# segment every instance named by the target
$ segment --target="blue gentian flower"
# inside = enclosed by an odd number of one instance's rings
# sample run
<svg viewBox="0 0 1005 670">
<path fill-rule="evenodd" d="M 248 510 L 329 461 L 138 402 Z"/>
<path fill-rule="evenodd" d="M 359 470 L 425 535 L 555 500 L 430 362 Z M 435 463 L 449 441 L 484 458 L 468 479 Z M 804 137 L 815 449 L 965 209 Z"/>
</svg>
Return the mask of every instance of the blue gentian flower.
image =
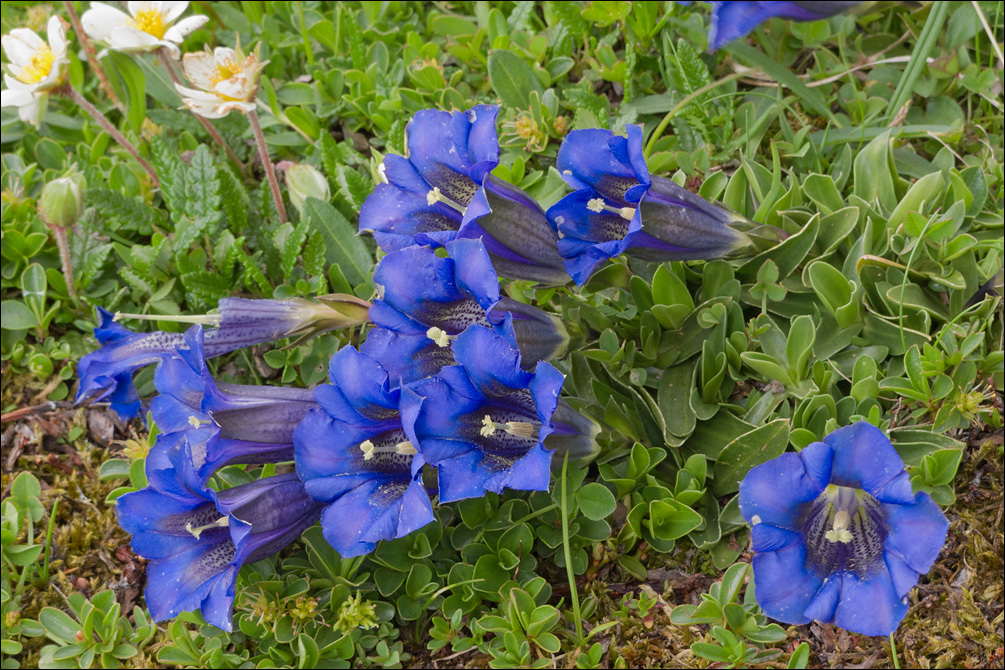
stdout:
<svg viewBox="0 0 1005 670">
<path fill-rule="evenodd" d="M 392 154 L 385 157 L 379 169 L 386 182 L 378 185 L 360 209 L 360 232 L 372 232 L 382 251 L 393 252 L 415 244 L 440 246 L 456 238 L 482 238 L 499 276 L 560 285 L 570 282 L 557 249 L 557 234 L 534 199 L 520 189 L 488 174 L 499 163 L 499 146 L 495 128 L 498 106 L 479 105 L 465 112 L 421 110 L 410 120 L 406 129 L 408 150 L 406 159 Z"/>
<path fill-rule="evenodd" d="M 469 204 L 486 176 L 499 163 L 499 147 L 495 124 L 499 106 L 479 105 L 464 112 L 448 112 L 429 109 L 417 112 L 407 125 L 407 157 L 387 154 L 378 170 L 388 183 L 378 184 L 360 209 L 360 232 L 372 232 L 379 246 L 386 252 L 396 251 L 412 245 L 420 234 L 429 243 L 443 244 L 453 239 L 463 220 L 463 211 Z"/>
<path fill-rule="evenodd" d="M 498 275 L 512 279 L 535 281 L 550 285 L 564 285 L 571 281 L 558 250 L 558 234 L 537 202 L 521 189 L 489 174 L 467 208 L 457 237 L 481 239 L 485 245 Z"/>
<path fill-rule="evenodd" d="M 562 354 L 569 338 L 560 320 L 535 307 L 510 301 L 500 303 L 499 281 L 482 241 L 475 239 L 457 239 L 445 244 L 449 258 L 440 257 L 431 248 L 414 246 L 389 254 L 377 264 L 373 280 L 382 294 L 370 310 L 370 318 L 376 325 L 403 335 L 424 335 L 444 348 L 469 325 L 481 325 L 493 329 L 514 341 L 524 353 L 524 360 L 531 366 L 541 357 L 550 357 Z M 415 340 L 411 346 L 419 346 Z"/>
<path fill-rule="evenodd" d="M 739 486 L 739 507 L 751 530 L 756 599 L 767 615 L 784 623 L 801 624 L 814 620 L 833 623 L 852 632 L 873 636 L 889 635 L 896 629 L 908 610 L 908 594 L 922 574 L 928 573 L 944 543 L 948 525 L 945 516 L 926 492 L 914 493 L 903 462 L 885 435 L 872 425 L 862 422 L 837 430 L 798 453 L 787 453 L 752 469 Z"/>
<path fill-rule="evenodd" d="M 748 35 L 761 23 L 773 17 L 777 17 L 801 21 L 811 21 L 823 19 L 852 10 L 863 2 L 847 0 L 797 2 L 783 1 L 742 1 L 712 2 L 711 22 L 708 37 L 708 50 L 714 51 L 734 40 Z"/>
<path fill-rule="evenodd" d="M 322 506 L 307 495 L 295 472 L 266 478 L 219 492 L 191 485 L 193 473 L 181 474 L 184 463 L 180 458 L 175 466 L 154 471 L 147 463 L 151 486 L 122 496 L 116 502 L 116 513 L 121 527 L 132 535 L 132 548 L 139 555 L 149 560 L 145 596 L 152 618 L 156 621 L 166 620 L 186 611 L 200 610 L 207 622 L 228 632 L 232 630 L 232 613 L 237 573 L 242 565 L 263 559 L 281 550 L 317 521 Z"/>
<path fill-rule="evenodd" d="M 721 206 L 713 204 L 664 178 L 650 176 L 642 153 L 642 128 L 632 124 L 627 126 L 627 137 L 616 136 L 609 130 L 593 129 L 572 131 L 563 142 L 557 158 L 558 169 L 568 184 L 577 190 L 551 207 L 546 215 L 559 232 L 558 250 L 566 260 L 565 267 L 578 285 L 582 285 L 602 262 L 626 252 L 647 261 L 664 261 L 720 258 L 734 253 L 750 244 L 749 238 L 737 228 L 751 226 L 745 218 Z"/>
<path fill-rule="evenodd" d="M 509 340 L 482 326 L 473 326 L 458 336 L 452 348 L 458 365 L 443 368 L 436 377 L 420 381 L 402 390 L 401 406 L 402 424 L 411 442 L 417 446 L 427 461 L 438 468 L 440 502 L 447 502 L 484 495 L 485 491 L 501 492 L 505 488 L 521 490 L 548 490 L 553 452 L 542 444 L 553 430 L 552 419 L 564 379 L 562 374 L 549 364 L 541 361 L 533 374 L 520 368 L 520 351 L 513 348 Z"/>
<path fill-rule="evenodd" d="M 404 385 L 437 374 L 442 367 L 455 364 L 451 347 L 442 347 L 424 333 L 420 334 L 407 334 L 399 333 L 383 328 L 371 328 L 360 348 L 360 352 L 376 360 L 386 372 L 392 387 Z"/>
<path fill-rule="evenodd" d="M 311 496 L 325 504 L 321 520 L 325 539 L 344 557 L 357 556 L 371 552 L 380 540 L 402 537 L 434 520 L 431 504 L 421 480 L 421 470 L 426 461 L 403 431 L 399 408 L 401 389 L 390 387 L 387 372 L 372 358 L 347 346 L 332 356 L 329 369 L 330 383 L 314 389 L 319 407 L 309 412 L 294 433 L 297 472 Z"/>
<path fill-rule="evenodd" d="M 155 373 L 155 385 L 160 394 L 151 401 L 151 412 L 160 432 L 153 450 L 174 449 L 183 435 L 190 449 L 199 484 L 204 484 L 215 471 L 227 464 L 274 463 L 293 460 L 293 431 L 308 411 L 317 405 L 310 389 L 254 385 L 218 384 L 208 370 L 203 351 L 203 326 L 195 325 L 184 336 L 184 346 L 176 350 L 176 355 L 163 357 Z"/>
<path fill-rule="evenodd" d="M 303 338 L 365 322 L 369 303 L 352 296 L 337 294 L 319 297 L 319 303 L 297 298 L 283 300 L 226 298 L 219 301 L 217 314 L 182 319 L 215 326 L 205 332 L 205 356 L 214 357 L 248 346 L 290 337 Z M 118 317 L 140 315 L 116 315 L 97 307 L 98 324 L 94 335 L 102 345 L 100 349 L 84 356 L 78 366 L 79 384 L 76 403 L 109 400 L 113 410 L 124 418 L 132 418 L 140 412 L 140 400 L 132 381 L 132 373 L 173 353 L 183 342 L 183 334 L 158 331 L 147 333 L 136 333 L 116 323 Z M 155 317 L 168 320 L 172 317 Z"/>
</svg>

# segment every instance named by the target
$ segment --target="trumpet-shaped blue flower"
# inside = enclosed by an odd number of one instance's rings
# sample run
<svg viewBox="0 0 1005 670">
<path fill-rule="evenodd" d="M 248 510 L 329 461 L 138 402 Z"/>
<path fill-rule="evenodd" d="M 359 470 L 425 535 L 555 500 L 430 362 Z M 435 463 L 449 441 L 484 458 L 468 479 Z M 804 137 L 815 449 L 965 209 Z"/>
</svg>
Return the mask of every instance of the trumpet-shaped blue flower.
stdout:
<svg viewBox="0 0 1005 670">
<path fill-rule="evenodd" d="M 378 541 L 402 537 L 434 519 L 429 498 L 421 481 L 421 471 L 425 460 L 403 430 L 398 408 L 401 390 L 389 386 L 387 372 L 374 360 L 350 347 L 344 347 L 332 357 L 329 369 L 330 383 L 314 389 L 319 407 L 310 412 L 296 429 L 294 437 L 297 472 L 311 496 L 325 504 L 322 520 L 322 530 L 327 541 L 345 558 L 372 552 Z"/>
<path fill-rule="evenodd" d="M 814 619 L 835 624 L 853 632 L 873 636 L 893 633 L 908 610 L 908 594 L 920 577 L 930 569 L 944 543 L 948 525 L 945 516 L 926 492 L 914 494 L 903 462 L 884 433 L 864 421 L 835 431 L 797 453 L 787 453 L 752 469 L 739 486 L 739 507 L 750 527 L 757 601 L 768 616 L 789 624 L 802 624 Z"/>
<path fill-rule="evenodd" d="M 308 495 L 294 472 L 266 478 L 217 493 L 207 488 L 190 486 L 195 474 L 182 472 L 186 466 L 183 457 L 172 464 L 164 463 L 166 455 L 162 454 L 153 461 L 167 467 L 155 468 L 148 462 L 149 487 L 121 496 L 116 502 L 116 513 L 120 524 L 132 537 L 133 551 L 151 561 L 147 569 L 146 600 L 154 621 L 169 619 L 185 611 L 201 610 L 206 621 L 226 631 L 231 631 L 236 576 L 241 566 L 268 557 L 285 547 L 318 519 L 321 506 Z"/>
<path fill-rule="evenodd" d="M 440 246 L 456 238 L 482 238 L 499 276 L 559 285 L 570 282 L 557 249 L 557 234 L 534 199 L 520 189 L 488 174 L 498 164 L 499 150 L 495 124 L 498 106 L 479 105 L 465 112 L 421 110 L 408 122 L 407 130 L 408 156 L 386 155 L 379 169 L 386 182 L 378 185 L 360 209 L 360 232 L 372 232 L 380 248 L 386 252 L 401 250 L 414 244 Z"/>
<path fill-rule="evenodd" d="M 467 208 L 457 237 L 463 239 L 482 239 L 499 276 L 513 279 L 530 280 L 552 285 L 563 285 L 572 281 L 564 268 L 563 259 L 558 250 L 558 234 L 537 202 L 521 189 L 489 174 Z"/>
<path fill-rule="evenodd" d="M 155 385 L 161 394 L 151 401 L 151 412 L 160 432 L 154 451 L 176 448 L 182 435 L 194 459 L 192 463 L 201 486 L 219 468 L 232 463 L 272 463 L 293 460 L 293 431 L 308 411 L 316 406 L 312 391 L 307 389 L 254 385 L 218 384 L 208 370 L 204 356 L 203 327 L 196 324 L 184 336 L 184 346 L 177 349 L 175 356 L 164 356 L 155 373 Z"/>
<path fill-rule="evenodd" d="M 649 261 L 712 259 L 730 255 L 749 245 L 750 240 L 739 228 L 749 228 L 750 222 L 733 212 L 711 203 L 664 178 L 650 176 L 642 152 L 642 128 L 629 124 L 626 137 L 616 136 L 611 131 L 596 129 L 572 131 L 562 143 L 557 161 L 562 177 L 576 190 L 548 209 L 547 216 L 559 232 L 558 250 L 566 260 L 565 267 L 578 285 L 583 284 L 602 262 L 624 253 Z"/>
<path fill-rule="evenodd" d="M 481 326 L 473 326 L 459 335 L 453 347 L 458 365 L 443 368 L 437 376 L 419 382 L 402 390 L 401 409 L 403 427 L 411 442 L 417 446 L 427 461 L 438 468 L 440 501 L 447 502 L 483 495 L 487 491 L 501 492 L 505 488 L 524 490 L 548 490 L 553 452 L 542 444 L 553 430 L 552 419 L 564 378 L 551 364 L 540 362 L 533 374 L 520 369 L 520 354 L 507 339 Z"/>
<path fill-rule="evenodd" d="M 708 50 L 714 51 L 734 40 L 748 35 L 761 23 L 773 17 L 777 17 L 801 21 L 811 21 L 823 19 L 849 11 L 864 3 L 858 0 L 846 1 L 845 0 L 824 1 L 793 2 L 789 1 L 742 1 L 712 2 L 711 22 L 708 37 Z"/>
<path fill-rule="evenodd" d="M 360 352 L 369 356 L 379 363 L 387 373 L 389 381 L 392 387 L 404 385 L 437 374 L 442 367 L 455 364 L 451 347 L 442 347 L 425 334 L 402 334 L 383 328 L 373 328 L 368 333 L 366 339 L 360 346 Z"/>
<path fill-rule="evenodd" d="M 215 326 L 205 332 L 205 356 L 214 357 L 251 345 L 289 337 L 306 337 L 366 321 L 369 303 L 351 296 L 337 295 L 319 297 L 319 303 L 297 298 L 282 300 L 224 298 L 218 302 L 218 314 L 193 317 L 193 321 Z M 147 333 L 135 333 L 117 323 L 119 316 L 97 307 L 98 324 L 94 335 L 102 345 L 100 349 L 84 356 L 78 366 L 79 384 L 76 403 L 109 400 L 114 411 L 124 418 L 136 416 L 140 410 L 140 401 L 131 376 L 136 370 L 159 361 L 163 355 L 173 355 L 177 348 L 184 345 L 184 334 L 158 331 Z"/>
<path fill-rule="evenodd" d="M 448 112 L 429 109 L 417 112 L 407 125 L 407 158 L 391 154 L 384 158 L 379 170 L 388 183 L 379 184 L 360 209 L 360 232 L 373 232 L 378 245 L 387 252 L 403 249 L 415 243 L 417 236 L 441 245 L 454 238 L 463 221 L 463 211 L 470 203 L 485 177 L 499 163 L 499 147 L 495 126 L 498 106 L 478 105 L 464 112 Z"/>
<path fill-rule="evenodd" d="M 530 366 L 540 358 L 561 355 L 569 339 L 560 320 L 535 307 L 511 301 L 501 302 L 498 279 L 482 241 L 475 239 L 458 239 L 445 244 L 450 258 L 441 258 L 430 248 L 415 246 L 392 253 L 381 260 L 374 273 L 374 281 L 382 291 L 382 298 L 375 301 L 369 316 L 376 325 L 403 335 L 424 335 L 441 347 L 446 349 L 452 340 L 470 325 L 481 325 L 493 329 L 514 341 L 524 353 L 524 358 Z M 442 366 L 443 359 L 436 359 L 427 352 L 423 356 Z M 408 346 L 419 348 L 417 339 Z M 400 375 L 413 379 L 420 377 L 413 375 Z"/>
</svg>

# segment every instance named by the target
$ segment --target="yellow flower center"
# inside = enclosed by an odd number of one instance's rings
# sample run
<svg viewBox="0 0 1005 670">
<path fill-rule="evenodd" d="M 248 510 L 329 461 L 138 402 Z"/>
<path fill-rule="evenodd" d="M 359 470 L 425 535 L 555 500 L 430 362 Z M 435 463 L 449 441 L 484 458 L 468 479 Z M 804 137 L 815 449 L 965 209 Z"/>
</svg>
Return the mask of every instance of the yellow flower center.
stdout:
<svg viewBox="0 0 1005 670">
<path fill-rule="evenodd" d="M 210 76 L 210 80 L 214 86 L 220 82 L 228 80 L 241 72 L 242 70 L 239 64 L 235 63 L 233 59 L 227 58 L 217 63 L 214 71 Z"/>
<path fill-rule="evenodd" d="M 28 64 L 22 70 L 17 79 L 26 84 L 36 84 L 40 82 L 48 76 L 52 68 L 54 61 L 54 54 L 47 44 L 36 50 Z"/>
<path fill-rule="evenodd" d="M 138 10 L 132 20 L 133 27 L 137 29 L 153 36 L 158 39 L 162 39 L 166 31 L 167 27 L 164 20 L 165 16 L 159 10 L 152 8 Z"/>
</svg>

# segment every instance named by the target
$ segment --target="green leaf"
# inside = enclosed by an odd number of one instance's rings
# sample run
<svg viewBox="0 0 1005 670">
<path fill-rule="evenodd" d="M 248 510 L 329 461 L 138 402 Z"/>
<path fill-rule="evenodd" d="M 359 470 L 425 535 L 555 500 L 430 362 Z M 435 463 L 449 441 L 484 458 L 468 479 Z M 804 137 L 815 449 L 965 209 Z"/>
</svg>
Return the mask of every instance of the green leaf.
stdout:
<svg viewBox="0 0 1005 670">
<path fill-rule="evenodd" d="M 326 245 L 328 262 L 334 265 L 338 265 L 347 280 L 354 286 L 371 283 L 374 262 L 368 249 L 353 227 L 340 212 L 329 204 L 315 198 L 307 198 L 304 207 L 304 215 L 314 229 L 322 235 Z"/>
<path fill-rule="evenodd" d="M 792 653 L 786 667 L 790 670 L 800 670 L 805 669 L 808 665 L 810 650 L 807 642 L 802 642 Z"/>
<path fill-rule="evenodd" d="M 15 300 L 5 300 L 0 303 L 0 327 L 6 330 L 25 330 L 38 326 L 39 322 L 36 316 L 23 302 Z"/>
<path fill-rule="evenodd" d="M 613 513 L 617 504 L 612 492 L 601 484 L 595 482 L 587 484 L 575 492 L 575 499 L 584 516 L 593 520 L 601 520 Z"/>
<path fill-rule="evenodd" d="M 110 80 L 126 107 L 129 124 L 136 131 L 140 131 L 147 115 L 146 94 L 146 80 L 142 70 L 136 63 L 130 55 L 112 50 L 108 50 L 105 57 L 107 61 L 106 70 L 111 74 Z"/>
<path fill-rule="evenodd" d="M 716 462 L 712 490 L 716 496 L 726 495 L 737 491 L 740 482 L 753 467 L 779 456 L 785 451 L 789 438 L 789 423 L 787 419 L 778 419 L 740 436 L 734 440 L 723 449 Z"/>
<path fill-rule="evenodd" d="M 540 96 L 544 92 L 540 82 L 530 65 L 517 55 L 505 49 L 495 49 L 488 56 L 488 70 L 489 80 L 493 89 L 505 105 L 520 109 L 529 110 L 531 106 L 530 97 L 530 91 L 536 91 Z"/>
<path fill-rule="evenodd" d="M 791 71 L 778 61 L 740 40 L 734 40 L 726 49 L 734 54 L 741 60 L 760 68 L 773 79 L 790 90 L 798 96 L 806 109 L 825 117 L 838 129 L 842 126 L 829 108 L 826 100 L 819 90 L 809 88 Z"/>
<path fill-rule="evenodd" d="M 47 637 L 57 642 L 61 642 L 67 644 L 71 644 L 75 642 L 77 633 L 81 631 L 81 625 L 65 613 L 52 607 L 46 607 L 41 610 L 38 618 L 40 623 L 45 629 Z"/>
</svg>

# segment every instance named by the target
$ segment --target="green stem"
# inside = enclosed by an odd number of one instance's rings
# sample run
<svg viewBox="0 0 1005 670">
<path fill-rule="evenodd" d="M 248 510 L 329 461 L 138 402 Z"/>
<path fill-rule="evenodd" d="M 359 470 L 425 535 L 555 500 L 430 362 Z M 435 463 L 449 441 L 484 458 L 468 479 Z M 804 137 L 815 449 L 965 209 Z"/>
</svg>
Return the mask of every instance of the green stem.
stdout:
<svg viewBox="0 0 1005 670">
<path fill-rule="evenodd" d="M 893 665 L 895 670 L 899 670 L 900 666 L 895 642 L 893 633 L 891 631 L 890 635 L 891 653 Z"/>
<path fill-rule="evenodd" d="M 67 96 L 92 117 L 117 142 L 131 154 L 149 175 L 154 186 L 159 188 L 159 179 L 155 169 L 140 154 L 134 145 L 127 140 L 108 118 L 71 85 L 68 83 L 58 91 Z"/>
<path fill-rule="evenodd" d="M 67 11 L 74 33 L 84 50 L 86 59 L 97 77 L 100 85 L 109 99 L 124 117 L 127 113 L 123 104 L 111 86 L 106 73 L 99 60 L 92 42 L 83 28 L 73 2 L 68 0 L 63 3 Z"/>
<path fill-rule="evenodd" d="M 65 280 L 67 284 L 67 290 L 71 301 L 75 301 L 77 296 L 76 294 L 74 277 L 67 235 L 66 228 L 54 225 L 49 225 L 52 231 L 56 241 Z"/>
<path fill-rule="evenodd" d="M 644 150 L 644 157 L 649 158 L 653 151 L 656 143 L 660 138 L 662 134 L 673 118 L 690 103 L 700 96 L 724 84 L 741 78 L 751 73 L 750 72 L 737 72 L 710 83 L 694 91 L 685 97 L 666 114 L 652 134 Z"/>
<path fill-rule="evenodd" d="M 274 168 L 268 153 L 264 135 L 256 111 L 253 110 L 246 113 L 253 131 L 261 159 L 266 172 L 275 205 L 280 219 L 280 223 L 286 223 L 288 219 Z"/>
<path fill-rule="evenodd" d="M 314 67 L 315 61 L 306 23 L 302 2 L 298 1 L 296 4 L 300 32 L 303 40 L 305 53 L 310 67 Z"/>
<path fill-rule="evenodd" d="M 566 453 L 563 461 L 561 489 L 562 528 L 563 540 L 563 549 L 573 611 L 573 617 L 575 622 L 579 647 L 583 647 L 585 643 L 582 626 L 580 606 L 574 571 L 572 566 L 567 498 L 567 475 L 568 453 Z"/>
</svg>

